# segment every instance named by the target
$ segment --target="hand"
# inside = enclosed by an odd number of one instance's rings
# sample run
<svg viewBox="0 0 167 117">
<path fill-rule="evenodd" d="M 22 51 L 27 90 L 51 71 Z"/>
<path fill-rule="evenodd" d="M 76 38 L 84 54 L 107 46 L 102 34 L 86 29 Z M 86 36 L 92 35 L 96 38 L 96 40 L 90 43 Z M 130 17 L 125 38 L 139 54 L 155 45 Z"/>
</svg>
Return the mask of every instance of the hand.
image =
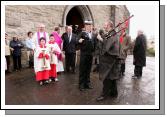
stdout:
<svg viewBox="0 0 167 117">
<path fill-rule="evenodd" d="M 81 38 L 79 41 L 79 43 L 82 43 L 84 39 Z"/>
<path fill-rule="evenodd" d="M 10 47 L 11 51 L 15 50 L 12 48 L 11 48 Z"/>
<path fill-rule="evenodd" d="M 97 39 L 101 41 L 103 41 L 103 39 L 98 33 Z"/>
</svg>

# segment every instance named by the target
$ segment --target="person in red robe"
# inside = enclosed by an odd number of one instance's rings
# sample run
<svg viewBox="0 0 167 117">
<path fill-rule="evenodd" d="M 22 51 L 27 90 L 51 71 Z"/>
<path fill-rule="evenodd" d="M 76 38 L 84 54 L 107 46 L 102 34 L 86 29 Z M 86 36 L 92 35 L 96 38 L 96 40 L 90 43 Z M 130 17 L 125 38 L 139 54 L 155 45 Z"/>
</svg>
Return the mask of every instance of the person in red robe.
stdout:
<svg viewBox="0 0 167 117">
<path fill-rule="evenodd" d="M 49 46 L 48 44 L 50 55 L 50 67 L 51 67 L 49 75 L 50 77 L 50 81 L 49 79 L 50 83 L 53 79 L 53 81 L 58 81 L 57 72 L 58 58 L 58 57 L 61 53 L 61 51 L 57 43 L 56 42 L 53 34 L 51 34 L 50 37 Z"/>
<path fill-rule="evenodd" d="M 41 84 L 39 85 L 43 85 L 45 83 L 49 83 L 49 79 L 50 67 L 50 61 L 49 57 L 50 59 L 49 49 L 46 45 L 46 40 L 43 36 L 41 39 L 40 37 L 40 45 L 37 47 L 35 51 L 34 56 L 36 60 L 36 64 L 38 64 L 33 68 L 35 68 L 36 80 L 37 81 Z"/>
</svg>

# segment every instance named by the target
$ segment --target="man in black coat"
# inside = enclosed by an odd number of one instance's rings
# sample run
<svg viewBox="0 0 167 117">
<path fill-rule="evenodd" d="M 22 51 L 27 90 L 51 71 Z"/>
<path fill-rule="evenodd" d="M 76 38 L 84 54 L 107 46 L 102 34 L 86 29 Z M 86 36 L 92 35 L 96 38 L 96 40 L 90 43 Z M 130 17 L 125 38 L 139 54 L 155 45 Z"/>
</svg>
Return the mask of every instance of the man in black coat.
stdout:
<svg viewBox="0 0 167 117">
<path fill-rule="evenodd" d="M 22 66 L 21 65 L 21 50 L 24 46 L 21 41 L 18 40 L 17 37 L 13 37 L 13 39 L 10 43 L 10 47 L 13 48 L 12 55 L 13 59 L 14 69 L 16 71 L 21 70 Z"/>
<path fill-rule="evenodd" d="M 77 36 L 73 33 L 72 32 L 72 27 L 70 26 L 67 27 L 67 32 L 63 34 L 65 35 L 62 36 L 63 42 L 63 51 L 65 51 L 65 58 L 66 72 L 70 72 L 70 67 L 73 74 L 74 72 L 75 74 L 75 68 L 76 52 L 77 40 Z"/>
<path fill-rule="evenodd" d="M 79 75 L 79 87 L 80 91 L 82 91 L 86 89 L 91 89 L 93 88 L 90 81 L 90 74 L 92 65 L 93 57 L 93 53 L 95 49 L 95 42 L 96 36 L 93 32 L 92 34 L 92 21 L 87 21 L 83 22 L 85 23 L 85 30 L 81 32 L 78 36 L 78 40 L 80 51 L 80 58 Z"/>
<path fill-rule="evenodd" d="M 109 21 L 105 23 L 104 28 L 106 32 L 105 34 L 105 32 L 101 34 L 101 38 L 99 34 L 97 37 L 97 39 L 101 41 L 100 54 L 100 59 L 99 57 L 100 64 L 99 68 L 100 67 L 99 71 L 100 75 L 100 80 L 104 81 L 103 82 L 103 89 L 101 94 L 97 99 L 97 101 L 100 101 L 105 99 L 109 96 L 116 97 L 118 96 L 117 85 L 117 79 L 119 79 L 120 63 L 119 64 L 120 58 L 119 60 L 120 52 L 120 45 L 119 41 L 118 36 L 113 28 L 113 22 L 111 21 Z"/>
<path fill-rule="evenodd" d="M 134 58 L 133 63 L 135 65 L 134 74 L 132 77 L 133 78 L 141 78 L 142 76 L 142 72 L 143 66 L 146 66 L 146 51 L 147 47 L 146 38 L 142 31 L 138 31 L 138 35 L 136 39 L 134 48 L 133 53 Z"/>
</svg>

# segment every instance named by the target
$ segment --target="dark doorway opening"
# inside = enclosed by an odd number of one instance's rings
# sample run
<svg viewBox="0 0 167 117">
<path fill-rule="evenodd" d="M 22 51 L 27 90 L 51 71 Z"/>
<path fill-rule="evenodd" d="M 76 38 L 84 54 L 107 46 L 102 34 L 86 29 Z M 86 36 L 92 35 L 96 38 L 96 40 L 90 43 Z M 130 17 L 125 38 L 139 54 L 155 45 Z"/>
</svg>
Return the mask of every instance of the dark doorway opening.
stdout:
<svg viewBox="0 0 167 117">
<path fill-rule="evenodd" d="M 84 27 L 84 23 L 82 22 L 84 22 L 82 18 L 82 16 L 77 8 L 78 7 L 75 7 L 71 9 L 67 15 L 66 21 L 66 25 L 71 25 L 73 29 L 73 33 L 78 34 L 80 31 L 81 33 L 82 28 Z"/>
</svg>

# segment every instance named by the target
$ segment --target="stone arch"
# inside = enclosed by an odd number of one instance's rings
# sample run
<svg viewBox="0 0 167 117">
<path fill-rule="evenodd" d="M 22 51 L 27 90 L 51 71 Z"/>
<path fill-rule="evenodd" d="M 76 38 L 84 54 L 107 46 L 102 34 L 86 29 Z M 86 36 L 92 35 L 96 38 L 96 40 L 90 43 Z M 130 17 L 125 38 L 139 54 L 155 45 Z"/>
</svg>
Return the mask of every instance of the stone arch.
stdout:
<svg viewBox="0 0 167 117">
<path fill-rule="evenodd" d="M 66 6 L 66 7 L 64 11 L 62 22 L 62 26 L 66 26 L 66 19 L 69 12 L 72 8 L 76 7 L 77 9 L 80 13 L 82 17 L 83 21 L 88 20 L 92 21 L 94 26 L 94 21 L 93 16 L 90 9 L 88 5 L 70 5 Z"/>
</svg>

